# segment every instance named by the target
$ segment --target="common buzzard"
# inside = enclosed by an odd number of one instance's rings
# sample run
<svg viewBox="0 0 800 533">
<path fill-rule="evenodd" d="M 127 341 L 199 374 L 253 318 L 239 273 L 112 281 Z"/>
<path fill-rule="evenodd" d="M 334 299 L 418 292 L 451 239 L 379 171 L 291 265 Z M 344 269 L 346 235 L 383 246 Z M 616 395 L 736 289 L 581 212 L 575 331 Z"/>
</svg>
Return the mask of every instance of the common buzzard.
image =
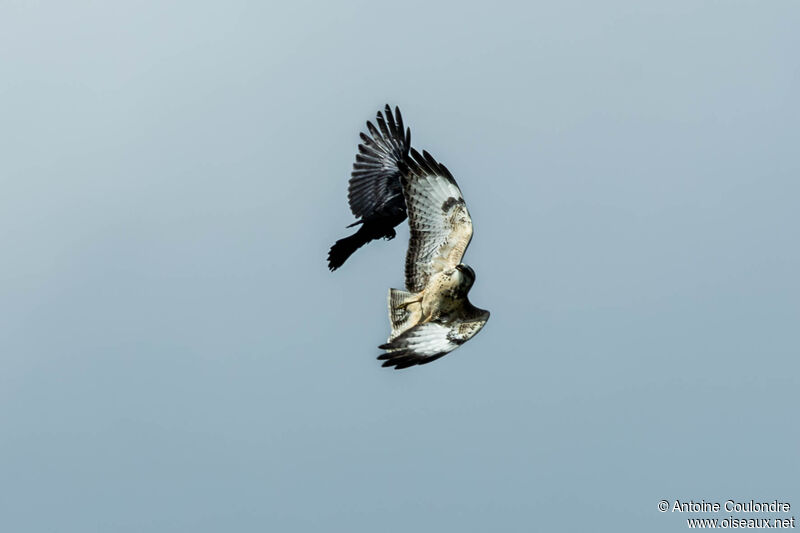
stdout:
<svg viewBox="0 0 800 533">
<path fill-rule="evenodd" d="M 398 369 L 429 363 L 449 353 L 478 333 L 488 320 L 490 312 L 472 306 L 467 296 L 475 280 L 473 268 L 460 263 L 473 234 L 472 222 L 460 190 L 449 170 L 424 151 L 422 155 L 412 148 L 409 157 L 400 164 L 402 189 L 409 217 L 410 239 L 405 265 L 406 291 L 389 289 L 389 314 L 392 330 L 387 343 L 378 347 L 387 351 L 377 358 L 384 361 L 383 366 Z"/>
</svg>

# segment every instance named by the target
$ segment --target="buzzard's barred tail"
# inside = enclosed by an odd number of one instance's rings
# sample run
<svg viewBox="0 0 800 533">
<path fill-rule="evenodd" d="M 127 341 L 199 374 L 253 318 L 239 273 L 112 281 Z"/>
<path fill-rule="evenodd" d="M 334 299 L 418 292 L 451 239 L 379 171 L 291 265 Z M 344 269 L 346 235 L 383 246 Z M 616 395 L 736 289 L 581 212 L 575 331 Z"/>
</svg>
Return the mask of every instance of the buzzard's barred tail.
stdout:
<svg viewBox="0 0 800 533">
<path fill-rule="evenodd" d="M 389 339 L 390 341 L 398 336 L 416 324 L 419 319 L 419 303 L 420 295 L 397 289 L 389 289 L 389 316 L 392 330 Z"/>
</svg>

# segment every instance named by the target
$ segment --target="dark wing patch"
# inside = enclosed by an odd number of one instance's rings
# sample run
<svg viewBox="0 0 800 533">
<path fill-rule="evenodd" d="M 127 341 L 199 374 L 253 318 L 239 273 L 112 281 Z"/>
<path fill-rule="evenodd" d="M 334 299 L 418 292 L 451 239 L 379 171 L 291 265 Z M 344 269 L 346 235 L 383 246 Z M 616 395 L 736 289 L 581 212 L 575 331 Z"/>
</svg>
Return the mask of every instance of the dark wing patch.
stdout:
<svg viewBox="0 0 800 533">
<path fill-rule="evenodd" d="M 459 346 L 463 344 L 476 335 L 484 326 L 488 321 L 490 315 L 489 311 L 477 308 L 468 303 L 460 318 L 451 325 L 447 340 Z"/>
<path fill-rule="evenodd" d="M 460 203 L 462 204 L 464 203 L 463 199 L 459 198 L 459 199 L 452 197 L 448 197 L 443 203 L 441 208 L 443 213 L 447 213 L 452 207 Z"/>
<path fill-rule="evenodd" d="M 348 200 L 352 213 L 357 217 L 365 219 L 393 212 L 405 212 L 405 204 L 402 190 L 401 177 L 406 169 L 405 162 L 408 158 L 410 146 L 410 129 L 405 129 L 399 108 L 395 108 L 394 115 L 390 107 L 386 105 L 384 112 L 378 112 L 376 119 L 377 127 L 368 121 L 367 128 L 369 135 L 361 133 L 362 142 L 358 147 L 358 152 L 349 183 Z"/>
</svg>

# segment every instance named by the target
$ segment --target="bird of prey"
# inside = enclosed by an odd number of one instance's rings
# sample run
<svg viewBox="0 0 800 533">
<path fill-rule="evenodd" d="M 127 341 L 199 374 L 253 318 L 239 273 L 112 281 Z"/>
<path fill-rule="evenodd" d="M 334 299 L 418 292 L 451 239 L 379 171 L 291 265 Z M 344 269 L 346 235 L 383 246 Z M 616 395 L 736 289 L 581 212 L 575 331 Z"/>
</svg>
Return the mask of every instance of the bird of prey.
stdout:
<svg viewBox="0 0 800 533">
<path fill-rule="evenodd" d="M 359 146 L 349 183 L 348 198 L 351 212 L 360 219 L 347 227 L 361 225 L 357 232 L 336 242 L 331 248 L 328 255 L 328 265 L 331 271 L 336 270 L 359 248 L 369 242 L 380 238 L 393 239 L 396 234 L 394 228 L 406 219 L 406 209 L 401 182 L 404 163 L 408 157 L 410 145 L 410 129 L 404 129 L 402 117 L 397 107 L 393 116 L 390 106 L 386 105 L 385 116 L 379 111 L 376 118 L 377 127 L 368 121 L 366 125 L 370 135 L 360 133 L 362 142 Z"/>
<path fill-rule="evenodd" d="M 429 363 L 449 353 L 478 333 L 488 320 L 490 312 L 472 306 L 467 296 L 475 280 L 473 268 L 460 263 L 473 234 L 472 222 L 460 190 L 449 170 L 424 151 L 421 155 L 411 147 L 409 157 L 393 163 L 393 168 L 398 168 L 410 224 L 410 240 L 405 265 L 406 291 L 389 289 L 389 316 L 392 330 L 387 343 L 378 347 L 387 351 L 377 358 L 384 361 L 383 366 L 398 369 Z"/>
</svg>

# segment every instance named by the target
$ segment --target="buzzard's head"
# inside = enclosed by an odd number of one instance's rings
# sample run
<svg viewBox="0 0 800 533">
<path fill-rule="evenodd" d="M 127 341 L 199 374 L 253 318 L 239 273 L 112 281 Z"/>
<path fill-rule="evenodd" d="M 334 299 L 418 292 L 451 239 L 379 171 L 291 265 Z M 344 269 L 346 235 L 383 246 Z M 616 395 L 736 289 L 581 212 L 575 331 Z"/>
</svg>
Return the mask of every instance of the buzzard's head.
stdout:
<svg viewBox="0 0 800 533">
<path fill-rule="evenodd" d="M 458 264 L 455 268 L 458 274 L 462 281 L 462 285 L 463 284 L 467 290 L 474 284 L 475 278 L 475 273 L 473 269 L 469 266 L 464 264 Z"/>
</svg>

